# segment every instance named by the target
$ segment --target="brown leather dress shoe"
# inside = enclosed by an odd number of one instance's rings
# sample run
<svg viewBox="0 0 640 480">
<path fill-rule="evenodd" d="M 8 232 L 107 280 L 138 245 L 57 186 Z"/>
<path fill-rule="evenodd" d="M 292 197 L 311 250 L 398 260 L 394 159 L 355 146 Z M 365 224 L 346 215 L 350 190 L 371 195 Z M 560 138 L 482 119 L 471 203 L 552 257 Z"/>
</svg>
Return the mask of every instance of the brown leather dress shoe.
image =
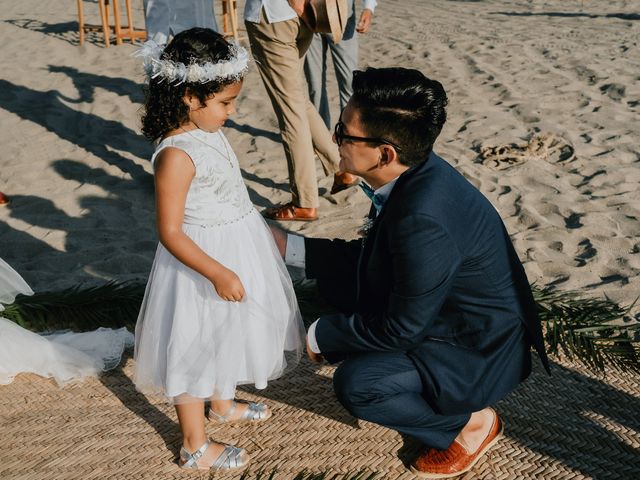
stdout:
<svg viewBox="0 0 640 480">
<path fill-rule="evenodd" d="M 9 199 L 1 192 L 0 193 L 0 207 L 5 206 L 9 203 Z"/>
<path fill-rule="evenodd" d="M 411 469 L 419 478 L 436 479 L 449 478 L 458 476 L 468 471 L 475 465 L 482 455 L 488 451 L 503 435 L 503 423 L 495 412 L 494 422 L 487 436 L 475 452 L 470 453 L 459 443 L 455 441 L 445 450 L 428 449 L 427 451 L 418 457 Z"/>
<path fill-rule="evenodd" d="M 262 212 L 264 217 L 275 220 L 284 221 L 313 221 L 317 219 L 317 208 L 308 208 L 298 207 L 290 203 L 282 205 L 268 208 Z"/>
<path fill-rule="evenodd" d="M 351 174 L 344 172 L 346 173 L 334 174 L 334 181 L 330 191 L 332 195 L 354 186 L 358 185 L 360 181 L 359 178 Z"/>
</svg>

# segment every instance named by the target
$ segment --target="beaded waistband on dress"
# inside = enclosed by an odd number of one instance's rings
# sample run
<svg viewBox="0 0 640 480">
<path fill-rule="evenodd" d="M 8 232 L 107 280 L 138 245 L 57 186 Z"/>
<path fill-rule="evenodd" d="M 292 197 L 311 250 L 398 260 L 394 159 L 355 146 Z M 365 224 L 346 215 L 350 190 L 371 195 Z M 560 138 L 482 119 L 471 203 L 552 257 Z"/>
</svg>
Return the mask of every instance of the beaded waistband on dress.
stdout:
<svg viewBox="0 0 640 480">
<path fill-rule="evenodd" d="M 224 220 L 208 219 L 193 219 L 185 218 L 182 224 L 199 226 L 207 228 L 212 227 L 217 227 L 231 224 L 236 223 L 241 220 L 245 218 L 252 213 L 257 212 L 252 205 L 251 208 L 244 213 L 237 217 L 230 219 Z"/>
</svg>

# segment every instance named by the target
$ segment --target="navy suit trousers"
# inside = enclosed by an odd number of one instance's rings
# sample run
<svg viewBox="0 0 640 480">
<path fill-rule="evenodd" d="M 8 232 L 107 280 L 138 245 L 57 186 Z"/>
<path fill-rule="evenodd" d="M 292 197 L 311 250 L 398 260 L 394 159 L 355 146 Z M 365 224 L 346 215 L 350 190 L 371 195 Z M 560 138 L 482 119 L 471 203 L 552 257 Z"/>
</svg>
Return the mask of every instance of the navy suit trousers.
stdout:
<svg viewBox="0 0 640 480">
<path fill-rule="evenodd" d="M 333 378 L 335 392 L 340 403 L 355 417 L 384 426 L 415 438 L 430 448 L 446 449 L 469 420 L 470 414 L 452 415 L 440 415 L 433 410 L 422 395 L 423 387 L 418 371 L 411 359 L 401 352 L 376 352 L 350 356 L 339 365 Z"/>
</svg>

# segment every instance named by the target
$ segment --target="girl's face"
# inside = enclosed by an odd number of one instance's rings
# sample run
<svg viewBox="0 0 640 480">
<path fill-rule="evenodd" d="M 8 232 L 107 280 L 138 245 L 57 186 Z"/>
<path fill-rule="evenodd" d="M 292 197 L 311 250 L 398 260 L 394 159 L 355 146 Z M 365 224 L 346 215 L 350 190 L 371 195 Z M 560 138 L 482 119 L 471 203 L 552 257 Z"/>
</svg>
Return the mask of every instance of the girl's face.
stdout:
<svg viewBox="0 0 640 480">
<path fill-rule="evenodd" d="M 185 102 L 190 107 L 189 118 L 190 122 L 202 130 L 209 132 L 214 132 L 221 128 L 229 116 L 236 112 L 235 101 L 242 87 L 242 80 L 226 86 L 222 90 L 209 99 L 208 98 L 203 106 L 198 98 L 187 93 L 184 98 Z"/>
</svg>

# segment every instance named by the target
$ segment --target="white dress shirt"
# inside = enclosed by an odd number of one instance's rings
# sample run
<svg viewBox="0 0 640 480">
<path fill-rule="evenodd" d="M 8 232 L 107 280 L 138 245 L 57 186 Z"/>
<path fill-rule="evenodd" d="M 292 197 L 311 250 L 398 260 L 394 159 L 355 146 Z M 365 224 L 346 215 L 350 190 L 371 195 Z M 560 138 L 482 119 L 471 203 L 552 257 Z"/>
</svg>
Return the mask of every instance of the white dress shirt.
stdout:
<svg viewBox="0 0 640 480">
<path fill-rule="evenodd" d="M 374 12 L 377 5 L 377 4 L 376 0 L 363 0 L 362 5 L 363 9 L 368 9 Z"/>
<path fill-rule="evenodd" d="M 264 14 L 268 23 L 272 23 L 289 20 L 297 17 L 297 14 L 289 4 L 287 0 L 246 0 L 244 14 L 244 19 L 249 22 L 258 23 L 260 22 L 260 12 L 263 7 L 264 9 Z"/>
</svg>

